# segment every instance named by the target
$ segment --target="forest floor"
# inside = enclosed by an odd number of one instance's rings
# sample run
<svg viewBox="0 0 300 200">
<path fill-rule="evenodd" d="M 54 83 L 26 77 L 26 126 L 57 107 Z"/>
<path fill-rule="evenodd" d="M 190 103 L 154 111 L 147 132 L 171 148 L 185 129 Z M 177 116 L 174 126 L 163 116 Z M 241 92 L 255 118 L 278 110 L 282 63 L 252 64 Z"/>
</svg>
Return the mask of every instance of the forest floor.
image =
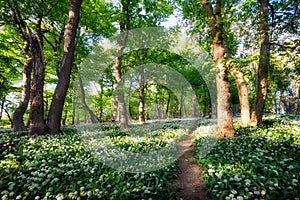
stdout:
<svg viewBox="0 0 300 200">
<path fill-rule="evenodd" d="M 204 185 L 203 183 L 202 170 L 200 166 L 196 164 L 195 159 L 194 151 L 194 147 L 191 136 L 187 138 L 187 139 L 179 143 L 179 147 L 182 153 L 178 160 L 179 164 L 179 170 L 177 174 L 177 178 L 174 181 L 174 188 L 178 188 L 175 194 L 175 200 L 209 200 L 209 196 L 208 192 L 203 189 Z"/>
</svg>

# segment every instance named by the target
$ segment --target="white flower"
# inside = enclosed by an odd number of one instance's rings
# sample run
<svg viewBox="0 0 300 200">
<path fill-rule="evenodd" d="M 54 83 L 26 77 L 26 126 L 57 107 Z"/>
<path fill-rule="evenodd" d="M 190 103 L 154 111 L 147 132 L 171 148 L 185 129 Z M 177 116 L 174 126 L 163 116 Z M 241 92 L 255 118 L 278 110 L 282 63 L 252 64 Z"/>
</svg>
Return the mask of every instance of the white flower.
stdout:
<svg viewBox="0 0 300 200">
<path fill-rule="evenodd" d="M 59 193 L 56 197 L 57 200 L 61 200 L 65 198 L 64 197 L 63 194 Z"/>
<path fill-rule="evenodd" d="M 264 190 L 263 191 L 262 189 L 261 194 L 263 197 L 266 193 L 266 191 Z"/>
<path fill-rule="evenodd" d="M 298 183 L 298 180 L 296 179 L 292 179 L 293 184 L 294 183 Z"/>
<path fill-rule="evenodd" d="M 237 196 L 236 200 L 237 199 L 238 200 L 242 200 L 245 199 L 241 196 Z"/>
<path fill-rule="evenodd" d="M 231 190 L 232 195 L 233 194 L 237 194 L 237 191 L 235 190 Z"/>
</svg>

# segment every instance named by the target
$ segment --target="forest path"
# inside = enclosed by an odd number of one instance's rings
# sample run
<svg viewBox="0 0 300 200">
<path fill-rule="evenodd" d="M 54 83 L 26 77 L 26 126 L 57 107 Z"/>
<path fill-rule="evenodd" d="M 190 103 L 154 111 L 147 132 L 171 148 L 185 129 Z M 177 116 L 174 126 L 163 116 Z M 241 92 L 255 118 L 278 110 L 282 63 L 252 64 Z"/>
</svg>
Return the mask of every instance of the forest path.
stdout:
<svg viewBox="0 0 300 200">
<path fill-rule="evenodd" d="M 194 151 L 194 147 L 191 136 L 188 136 L 186 140 L 179 142 L 180 149 L 182 153 L 178 160 L 179 164 L 179 170 L 176 178 L 174 181 L 174 187 L 178 189 L 175 194 L 175 200 L 209 200 L 209 195 L 207 191 L 203 190 L 204 185 L 203 183 L 202 170 L 200 166 L 196 164 L 195 159 Z"/>
</svg>

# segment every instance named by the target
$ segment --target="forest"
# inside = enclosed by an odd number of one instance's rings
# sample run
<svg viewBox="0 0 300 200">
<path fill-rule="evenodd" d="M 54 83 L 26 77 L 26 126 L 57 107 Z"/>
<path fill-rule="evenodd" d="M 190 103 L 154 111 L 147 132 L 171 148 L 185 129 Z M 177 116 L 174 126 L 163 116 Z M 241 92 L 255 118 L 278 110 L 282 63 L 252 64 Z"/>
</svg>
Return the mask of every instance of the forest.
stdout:
<svg viewBox="0 0 300 200">
<path fill-rule="evenodd" d="M 1 199 L 187 199 L 300 199 L 300 34 L 300 2 L 295 0 L 96 0 L 0 0 L 0 195 Z"/>
</svg>

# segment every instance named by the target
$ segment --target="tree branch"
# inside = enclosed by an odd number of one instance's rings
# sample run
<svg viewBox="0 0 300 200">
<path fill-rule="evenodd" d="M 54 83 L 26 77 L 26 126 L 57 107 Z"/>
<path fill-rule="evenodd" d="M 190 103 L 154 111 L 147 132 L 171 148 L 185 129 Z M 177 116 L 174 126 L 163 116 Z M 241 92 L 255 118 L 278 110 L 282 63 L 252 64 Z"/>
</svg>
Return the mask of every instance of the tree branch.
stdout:
<svg viewBox="0 0 300 200">
<path fill-rule="evenodd" d="M 56 51 L 56 49 L 54 45 L 46 38 L 44 34 L 43 33 L 43 37 L 47 43 L 51 46 L 54 51 Z"/>
</svg>

